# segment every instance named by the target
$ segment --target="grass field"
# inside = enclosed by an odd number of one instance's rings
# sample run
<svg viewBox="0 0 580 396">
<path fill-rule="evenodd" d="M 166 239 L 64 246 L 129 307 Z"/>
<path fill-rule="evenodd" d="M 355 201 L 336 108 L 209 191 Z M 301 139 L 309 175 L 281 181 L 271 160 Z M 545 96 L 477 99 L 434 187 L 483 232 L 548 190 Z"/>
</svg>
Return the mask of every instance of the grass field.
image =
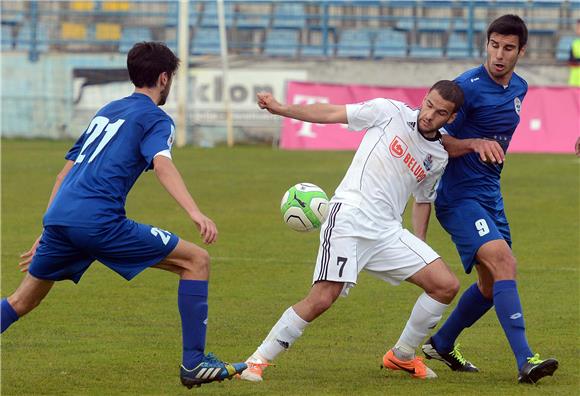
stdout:
<svg viewBox="0 0 580 396">
<path fill-rule="evenodd" d="M 519 287 L 532 348 L 543 355 L 560 359 L 560 368 L 554 377 L 544 379 L 538 386 L 517 385 L 515 361 L 493 311 L 460 337 L 465 355 L 482 370 L 478 375 L 455 374 L 439 363 L 430 363 L 440 378 L 427 382 L 413 380 L 402 373 L 389 373 L 379 370 L 382 355 L 397 339 L 420 290 L 408 284 L 393 287 L 363 273 L 356 288 L 307 329 L 303 337 L 266 372 L 266 381 L 258 385 L 234 380 L 189 391 L 179 385 L 178 370 L 181 351 L 180 324 L 176 301 L 177 276 L 150 269 L 129 283 L 96 262 L 76 286 L 69 281 L 57 284 L 42 305 L 2 335 L 1 395 L 68 394 L 114 395 L 119 394 L 165 395 L 196 394 L 284 395 L 529 394 L 576 395 L 580 387 L 579 360 L 579 160 L 570 155 L 509 155 L 503 177 L 504 195 L 519 266 Z M 210 289 L 207 349 L 228 361 L 242 360 L 251 354 L 283 311 L 306 294 L 309 289 L 319 235 L 294 233 L 282 224 L 278 206 L 284 190 L 298 181 L 316 182 L 331 195 L 349 165 L 352 152 L 284 152 L 261 147 L 240 147 L 233 149 L 174 149 L 174 159 L 202 210 L 216 221 L 220 232 L 218 243 L 208 249 L 213 258 Z M 27 250 L 41 230 L 41 219 L 54 179 L 64 162 L 63 157 L 71 142 L 3 140 L 2 145 L 2 297 L 11 293 L 22 277 L 16 266 L 20 252 Z M 192 225 L 151 174 L 143 175 L 128 197 L 128 217 L 173 231 L 183 238 L 200 242 Z M 428 240 L 458 274 L 464 291 L 476 278 L 464 274 L 452 243 L 433 217 Z"/>
</svg>

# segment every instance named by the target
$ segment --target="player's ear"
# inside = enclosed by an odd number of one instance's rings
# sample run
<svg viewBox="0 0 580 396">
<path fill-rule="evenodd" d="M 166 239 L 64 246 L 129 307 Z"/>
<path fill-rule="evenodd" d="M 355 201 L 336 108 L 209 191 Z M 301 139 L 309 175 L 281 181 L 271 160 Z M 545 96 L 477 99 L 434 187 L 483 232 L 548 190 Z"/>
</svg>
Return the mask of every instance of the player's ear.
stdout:
<svg viewBox="0 0 580 396">
<path fill-rule="evenodd" d="M 162 72 L 159 76 L 157 82 L 159 86 L 163 87 L 167 86 L 169 79 L 168 73 L 166 72 Z"/>
<path fill-rule="evenodd" d="M 527 47 L 527 46 L 522 47 L 519 51 L 518 56 L 519 57 L 525 56 L 524 55 L 526 51 Z"/>
<path fill-rule="evenodd" d="M 457 112 L 456 112 L 454 113 L 450 116 L 450 117 L 447 122 L 447 124 L 450 124 L 454 122 L 457 116 Z"/>
</svg>

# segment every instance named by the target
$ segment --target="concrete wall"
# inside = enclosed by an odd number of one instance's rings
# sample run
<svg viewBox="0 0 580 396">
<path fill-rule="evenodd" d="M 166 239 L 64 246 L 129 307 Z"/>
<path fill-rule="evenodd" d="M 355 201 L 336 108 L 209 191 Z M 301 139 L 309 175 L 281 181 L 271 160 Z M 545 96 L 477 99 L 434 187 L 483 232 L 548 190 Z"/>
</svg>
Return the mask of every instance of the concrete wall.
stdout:
<svg viewBox="0 0 580 396">
<path fill-rule="evenodd" d="M 126 61 L 125 57 L 117 54 L 111 55 L 81 55 L 77 54 L 57 55 L 43 55 L 38 62 L 30 63 L 26 53 L 2 53 L 1 60 L 1 88 L 2 136 L 35 137 L 37 136 L 55 138 L 78 136 L 78 132 L 73 134 L 69 129 L 70 122 L 73 116 L 73 79 L 72 70 L 76 67 L 124 67 Z"/>
</svg>

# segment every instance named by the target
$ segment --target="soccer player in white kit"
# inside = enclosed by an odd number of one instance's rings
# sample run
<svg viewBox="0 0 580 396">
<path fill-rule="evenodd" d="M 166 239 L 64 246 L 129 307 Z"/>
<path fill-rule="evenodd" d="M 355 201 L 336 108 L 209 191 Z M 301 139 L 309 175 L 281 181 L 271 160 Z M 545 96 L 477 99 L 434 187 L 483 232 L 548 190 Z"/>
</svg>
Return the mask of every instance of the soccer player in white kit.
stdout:
<svg viewBox="0 0 580 396">
<path fill-rule="evenodd" d="M 417 300 L 410 317 L 397 343 L 383 356 L 383 366 L 388 369 L 406 371 L 416 378 L 435 378 L 435 373 L 426 366 L 420 357 L 415 357 L 415 351 L 430 329 L 435 327 L 447 307 L 459 290 L 459 281 L 435 251 L 424 242 L 432 203 L 435 198 L 437 185 L 447 163 L 448 156 L 441 142 L 439 128 L 455 119 L 456 112 L 463 102 L 463 92 L 454 82 L 443 80 L 433 85 L 424 99 L 420 109 L 413 110 L 402 102 L 386 99 L 376 99 L 361 103 L 346 105 L 319 104 L 303 105 L 282 105 L 268 93 L 258 93 L 258 106 L 274 114 L 314 123 L 345 123 L 353 131 L 367 131 L 344 178 L 330 201 L 329 216 L 321 228 L 319 249 L 311 290 L 305 298 L 285 311 L 258 348 L 247 361 L 248 367 L 241 375 L 242 379 L 256 382 L 262 380 L 263 369 L 281 352 L 289 348 L 311 322 L 327 310 L 341 294 L 345 296 L 357 282 L 358 272 L 364 270 L 394 285 L 406 280 L 422 288 L 424 292 Z M 402 228 L 402 215 L 411 193 L 415 199 L 412 219 L 415 235 Z"/>
</svg>

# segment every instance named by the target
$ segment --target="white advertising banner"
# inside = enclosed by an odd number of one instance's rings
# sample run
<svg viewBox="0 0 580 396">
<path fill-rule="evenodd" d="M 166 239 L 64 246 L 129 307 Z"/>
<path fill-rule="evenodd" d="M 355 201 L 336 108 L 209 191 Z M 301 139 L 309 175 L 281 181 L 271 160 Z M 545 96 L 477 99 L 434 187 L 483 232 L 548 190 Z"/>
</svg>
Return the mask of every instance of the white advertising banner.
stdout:
<svg viewBox="0 0 580 396">
<path fill-rule="evenodd" d="M 259 110 L 256 104 L 256 93 L 263 91 L 272 92 L 275 97 L 282 101 L 285 96 L 285 89 L 287 81 L 305 81 L 308 73 L 304 70 L 240 69 L 232 69 L 229 73 L 229 87 L 224 87 L 221 69 L 217 68 L 192 68 L 190 72 L 188 114 L 188 120 L 189 124 L 222 125 L 225 121 L 224 97 L 229 94 L 234 123 L 238 125 L 271 122 L 272 117 L 269 113 Z M 98 74 L 90 74 L 90 80 L 78 68 L 75 73 L 73 90 L 75 122 L 84 125 L 89 121 L 86 117 L 90 116 L 106 103 L 130 95 L 133 88 L 129 81 L 119 81 L 118 76 L 113 80 L 109 79 L 110 74 L 100 68 Z M 166 105 L 162 108 L 172 116 L 176 116 L 177 102 L 177 96 L 175 91 L 180 88 L 174 83 Z"/>
</svg>

